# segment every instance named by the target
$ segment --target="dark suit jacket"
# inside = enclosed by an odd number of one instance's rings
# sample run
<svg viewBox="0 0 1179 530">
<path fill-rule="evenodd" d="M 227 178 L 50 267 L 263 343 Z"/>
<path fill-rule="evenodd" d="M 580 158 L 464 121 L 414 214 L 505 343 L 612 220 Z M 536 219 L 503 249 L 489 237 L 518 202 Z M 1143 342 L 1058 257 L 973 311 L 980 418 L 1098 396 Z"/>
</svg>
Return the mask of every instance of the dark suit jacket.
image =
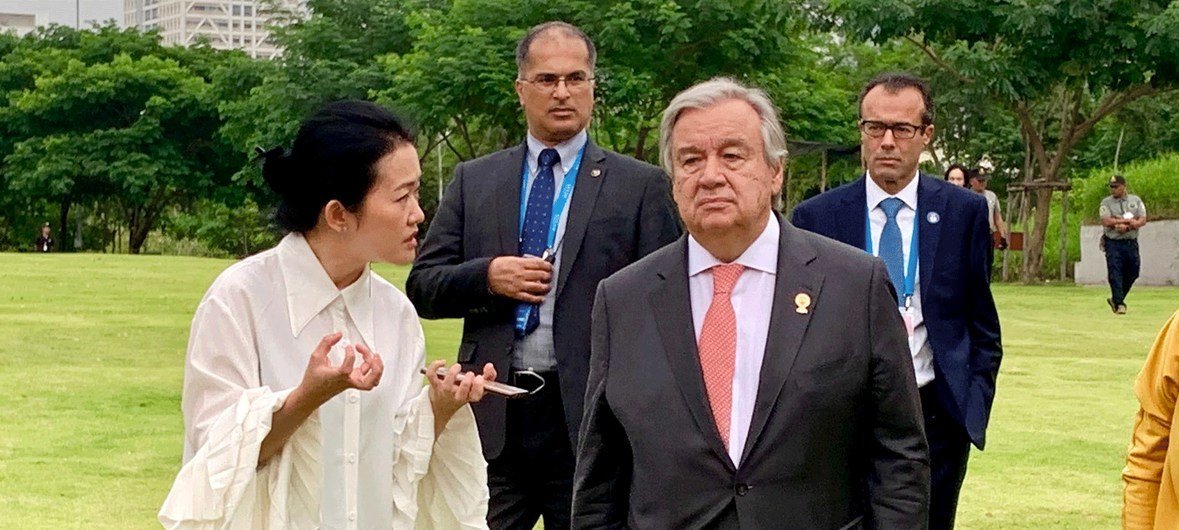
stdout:
<svg viewBox="0 0 1179 530">
<path fill-rule="evenodd" d="M 934 355 L 935 383 L 939 402 L 965 430 L 978 448 L 982 450 L 1002 354 L 998 316 L 990 289 L 991 243 L 986 202 L 982 196 L 929 175 L 921 175 L 918 185 L 919 270 L 922 312 Z M 810 199 L 796 206 L 792 220 L 796 226 L 863 249 L 866 223 L 866 187 L 863 178 Z"/>
<path fill-rule="evenodd" d="M 514 313 L 517 301 L 489 293 L 487 267 L 494 256 L 518 256 L 521 181 L 526 145 L 521 145 L 458 165 L 407 280 L 407 293 L 422 318 L 464 318 L 463 334 L 457 361 L 474 370 L 491 361 L 499 374 L 509 374 L 514 336 Z M 667 177 L 659 168 L 600 148 L 591 142 L 587 145 L 570 203 L 557 278 L 553 330 L 556 359 L 569 436 L 575 448 L 588 370 L 591 307 L 598 282 L 616 271 L 676 239 L 682 231 L 670 197 Z M 473 406 L 487 459 L 498 457 L 504 443 L 505 400 L 492 397 Z"/>
<path fill-rule="evenodd" d="M 575 477 L 573 528 L 758 528 L 820 529 L 859 528 L 922 529 L 926 523 L 930 476 L 919 398 L 902 323 L 883 262 L 853 248 L 801 231 L 778 217 L 782 228 L 773 307 L 750 431 L 739 468 L 731 462 L 711 414 L 698 355 L 690 304 L 686 236 L 609 278 L 599 286 L 594 309 L 591 372 Z M 795 299 L 797 293 L 808 293 L 812 301 L 807 313 L 798 313 Z"/>
</svg>

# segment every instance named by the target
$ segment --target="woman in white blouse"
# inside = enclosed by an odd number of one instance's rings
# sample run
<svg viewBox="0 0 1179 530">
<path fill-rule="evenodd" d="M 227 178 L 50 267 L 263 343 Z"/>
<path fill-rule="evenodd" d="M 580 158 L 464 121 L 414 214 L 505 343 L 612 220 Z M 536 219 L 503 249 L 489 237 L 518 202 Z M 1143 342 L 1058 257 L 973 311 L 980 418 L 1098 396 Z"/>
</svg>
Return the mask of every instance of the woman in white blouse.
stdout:
<svg viewBox="0 0 1179 530">
<path fill-rule="evenodd" d="M 281 199 L 277 220 L 288 233 L 278 246 L 230 266 L 211 286 L 194 315 L 187 353 L 182 405 L 185 427 L 184 463 L 158 517 L 165 527 L 176 529 L 290 529 L 484 528 L 487 505 L 486 468 L 469 402 L 478 401 L 495 372 L 489 363 L 480 376 L 469 372 L 458 382 L 459 365 L 452 366 L 445 379 L 430 377 L 424 388 L 419 373 L 425 358 L 424 337 L 416 312 L 402 292 L 369 270 L 370 261 L 410 264 L 415 254 L 417 226 L 425 217 L 417 202 L 421 172 L 411 133 L 400 119 L 377 105 L 360 101 L 329 104 L 303 123 L 289 153 L 277 149 L 265 152 L 264 178 Z M 446 365 L 444 360 L 430 364 L 428 374 Z"/>
</svg>

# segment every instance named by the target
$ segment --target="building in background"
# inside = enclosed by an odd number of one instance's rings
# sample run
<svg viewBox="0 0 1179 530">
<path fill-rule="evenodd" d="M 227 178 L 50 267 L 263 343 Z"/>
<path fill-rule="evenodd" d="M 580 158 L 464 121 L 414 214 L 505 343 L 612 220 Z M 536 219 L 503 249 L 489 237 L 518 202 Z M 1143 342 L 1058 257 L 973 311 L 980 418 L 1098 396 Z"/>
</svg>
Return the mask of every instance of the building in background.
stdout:
<svg viewBox="0 0 1179 530">
<path fill-rule="evenodd" d="M 205 39 L 212 47 L 220 49 L 239 49 L 256 58 L 272 58 L 281 51 L 270 38 L 269 27 L 279 20 L 274 8 L 299 12 L 302 2 L 298 0 L 124 0 L 125 11 L 124 25 L 145 31 L 158 30 L 163 43 L 187 46 Z"/>
<path fill-rule="evenodd" d="M 22 36 L 31 32 L 37 27 L 35 14 L 13 13 L 0 13 L 0 33 L 12 33 L 18 36 Z"/>
</svg>

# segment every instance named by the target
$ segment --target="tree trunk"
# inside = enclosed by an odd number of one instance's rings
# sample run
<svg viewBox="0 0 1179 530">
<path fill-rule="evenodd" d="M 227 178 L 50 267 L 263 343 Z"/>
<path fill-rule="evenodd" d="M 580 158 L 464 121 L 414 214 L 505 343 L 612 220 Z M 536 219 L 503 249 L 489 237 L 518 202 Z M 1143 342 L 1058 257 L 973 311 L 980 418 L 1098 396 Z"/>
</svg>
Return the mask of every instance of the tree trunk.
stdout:
<svg viewBox="0 0 1179 530">
<path fill-rule="evenodd" d="M 155 190 L 145 204 L 132 207 L 129 217 L 129 250 L 131 254 L 139 254 L 144 243 L 154 225 L 166 207 L 175 197 L 168 189 L 162 187 Z"/>
<path fill-rule="evenodd" d="M 633 156 L 639 160 L 645 160 L 646 141 L 651 130 L 649 127 L 644 126 L 639 128 L 636 145 Z"/>
<path fill-rule="evenodd" d="M 71 198 L 67 196 L 62 198 L 60 206 L 59 229 L 57 233 L 57 251 L 61 251 L 66 248 L 65 243 L 68 233 L 68 215 L 72 205 Z"/>
<path fill-rule="evenodd" d="M 132 254 L 140 254 L 143 245 L 150 230 L 150 224 L 145 222 L 136 215 L 133 219 L 128 231 L 129 236 L 128 243 L 129 252 Z"/>
<path fill-rule="evenodd" d="M 1025 260 L 1027 260 L 1027 277 L 1023 279 L 1028 282 L 1043 278 L 1042 270 L 1043 254 L 1050 211 L 1052 188 L 1035 189 L 1035 211 L 1032 229 L 1025 242 Z M 1053 177 L 1049 179 L 1049 181 L 1056 181 Z"/>
<path fill-rule="evenodd" d="M 128 250 L 130 254 L 139 254 L 143 243 L 143 239 L 136 236 L 140 233 L 141 219 L 139 208 L 132 206 L 128 216 Z"/>
</svg>

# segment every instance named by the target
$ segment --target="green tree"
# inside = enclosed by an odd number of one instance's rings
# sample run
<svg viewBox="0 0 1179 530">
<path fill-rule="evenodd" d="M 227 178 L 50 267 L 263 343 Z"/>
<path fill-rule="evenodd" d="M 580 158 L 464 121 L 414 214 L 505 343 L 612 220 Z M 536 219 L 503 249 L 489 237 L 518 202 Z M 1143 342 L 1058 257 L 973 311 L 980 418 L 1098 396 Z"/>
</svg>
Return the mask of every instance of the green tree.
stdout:
<svg viewBox="0 0 1179 530">
<path fill-rule="evenodd" d="M 461 2 L 423 9 L 408 20 L 416 37 L 412 52 L 388 56 L 381 61 L 389 88 L 375 92 L 378 99 L 411 110 L 429 132 L 439 135 L 454 154 L 465 160 L 518 141 L 523 132 L 523 121 L 513 89 L 515 44 L 531 26 L 549 20 L 564 20 L 583 28 L 598 47 L 597 94 L 593 128 L 596 141 L 612 149 L 654 162 L 658 122 L 662 110 L 675 94 L 696 82 L 724 74 L 768 87 L 784 104 L 788 129 L 829 129 L 846 116 L 842 113 L 829 114 L 827 109 L 845 107 L 847 94 L 835 89 L 814 64 L 819 58 L 803 35 L 807 35 L 804 14 L 790 3 L 763 1 L 675 1 L 651 0 L 598 2 L 576 1 L 559 3 L 486 0 Z"/>
<path fill-rule="evenodd" d="M 12 176 L 8 187 L 31 196 L 67 197 L 74 202 L 113 198 L 129 231 L 128 248 L 136 254 L 163 211 L 180 201 L 199 197 L 223 185 L 237 163 L 217 134 L 220 124 L 210 83 L 171 60 L 152 57 L 137 59 L 121 54 L 108 63 L 88 65 L 74 59 L 60 74 L 39 77 L 34 88 L 14 97 L 10 106 L 0 111 L 0 119 L 19 140 L 5 162 Z"/>
<path fill-rule="evenodd" d="M 836 26 L 850 37 L 876 42 L 902 38 L 920 49 L 940 70 L 954 78 L 962 88 L 985 94 L 1017 122 L 1031 170 L 1021 177 L 1026 180 L 1037 178 L 1052 182 L 1063 181 L 1077 146 L 1105 119 L 1134 101 L 1174 89 L 1179 81 L 1179 3 L 1166 0 L 1051 0 L 1039 2 L 980 2 L 973 0 L 828 0 L 828 6 Z M 1025 256 L 1030 274 L 1039 277 L 1052 192 L 1043 190 L 1036 193 L 1037 206 Z"/>
</svg>

